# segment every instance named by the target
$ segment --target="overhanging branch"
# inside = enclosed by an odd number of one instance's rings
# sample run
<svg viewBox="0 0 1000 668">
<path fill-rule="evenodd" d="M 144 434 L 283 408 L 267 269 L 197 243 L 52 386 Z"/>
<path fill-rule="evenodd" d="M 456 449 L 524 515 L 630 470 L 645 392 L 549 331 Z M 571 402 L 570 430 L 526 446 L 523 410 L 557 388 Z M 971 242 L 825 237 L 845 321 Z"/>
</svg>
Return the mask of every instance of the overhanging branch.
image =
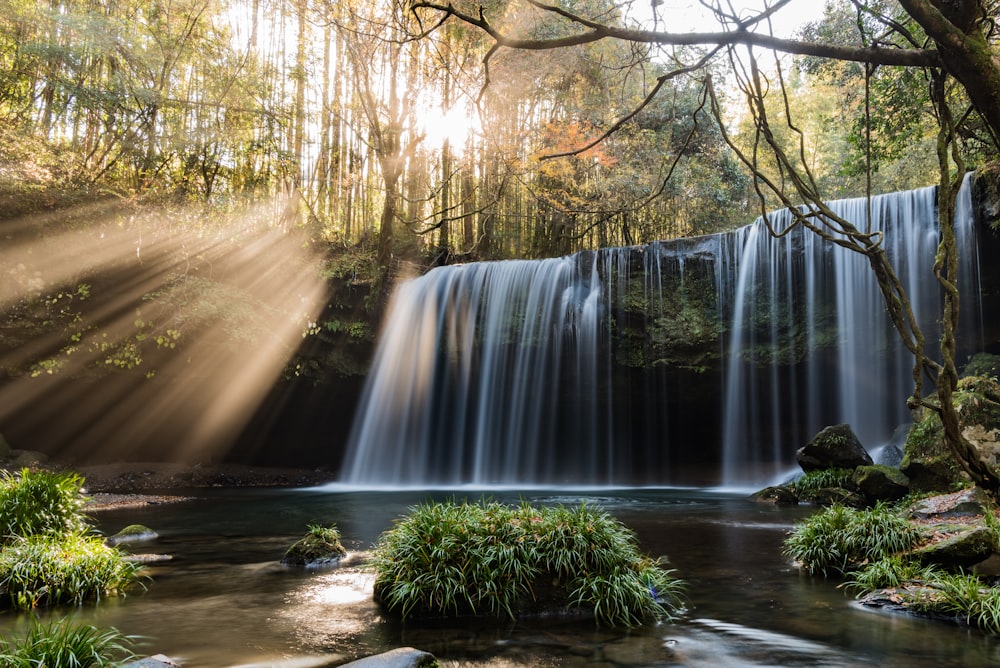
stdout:
<svg viewBox="0 0 1000 668">
<path fill-rule="evenodd" d="M 933 49 L 911 49 L 876 47 L 856 47 L 780 38 L 743 29 L 729 32 L 677 33 L 620 27 L 587 20 L 560 9 L 534 2 L 535 6 L 564 18 L 569 18 L 584 29 L 574 34 L 550 39 L 529 39 L 513 37 L 494 26 L 482 12 L 475 16 L 462 12 L 450 4 L 419 1 L 410 5 L 414 11 L 425 9 L 441 12 L 447 17 L 452 17 L 478 28 L 493 38 L 497 46 L 522 50 L 549 50 L 591 43 L 606 39 L 610 39 L 667 46 L 710 46 L 721 47 L 743 45 L 760 47 L 794 55 L 801 55 L 890 66 L 938 67 L 942 64 L 938 52 Z"/>
</svg>

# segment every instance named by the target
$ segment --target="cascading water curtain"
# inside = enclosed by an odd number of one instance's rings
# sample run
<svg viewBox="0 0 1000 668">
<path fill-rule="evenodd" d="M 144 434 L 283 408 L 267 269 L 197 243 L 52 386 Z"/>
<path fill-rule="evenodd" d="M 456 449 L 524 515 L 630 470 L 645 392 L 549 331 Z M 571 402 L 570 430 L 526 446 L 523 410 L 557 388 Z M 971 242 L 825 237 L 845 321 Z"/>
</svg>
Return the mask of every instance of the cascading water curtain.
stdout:
<svg viewBox="0 0 1000 668">
<path fill-rule="evenodd" d="M 865 257 L 824 241 L 801 226 L 784 237 L 772 238 L 760 219 L 745 232 L 733 289 L 723 410 L 723 485 L 760 485 L 794 468 L 791 454 L 827 424 L 849 423 L 868 450 L 886 443 L 897 428 L 911 421 L 904 401 L 912 392 L 912 358 L 890 323 L 878 286 Z M 939 238 L 935 187 L 878 196 L 872 199 L 872 229 L 883 231 L 883 244 L 910 299 L 932 355 L 937 344 L 942 301 L 932 270 Z M 959 284 L 967 311 L 962 323 L 974 339 L 981 324 L 978 304 L 979 278 L 978 254 L 973 226 L 970 181 L 968 176 L 959 197 L 956 221 L 962 268 Z M 859 198 L 830 203 L 833 212 L 861 227 L 866 219 L 867 200 Z M 784 230 L 793 220 L 788 210 L 771 213 L 772 227 Z"/>
<path fill-rule="evenodd" d="M 911 359 L 892 328 L 872 273 L 865 260 L 800 228 L 781 238 L 772 238 L 760 221 L 734 232 L 536 261 L 505 261 L 441 267 L 397 287 L 360 405 L 341 473 L 345 483 L 385 486 L 687 484 L 759 485 L 794 466 L 794 452 L 825 425 L 848 422 L 869 449 L 885 441 L 909 418 L 904 401 L 911 391 Z M 942 299 L 932 269 L 938 238 L 934 188 L 875 197 L 872 202 L 873 219 L 932 346 L 936 341 Z M 977 296 L 978 259 L 968 183 L 960 195 L 957 233 L 960 246 L 965 336 L 982 326 Z M 866 219 L 865 199 L 832 202 L 835 212 L 853 222 Z M 771 215 L 777 228 L 790 224 L 786 210 Z"/>
</svg>

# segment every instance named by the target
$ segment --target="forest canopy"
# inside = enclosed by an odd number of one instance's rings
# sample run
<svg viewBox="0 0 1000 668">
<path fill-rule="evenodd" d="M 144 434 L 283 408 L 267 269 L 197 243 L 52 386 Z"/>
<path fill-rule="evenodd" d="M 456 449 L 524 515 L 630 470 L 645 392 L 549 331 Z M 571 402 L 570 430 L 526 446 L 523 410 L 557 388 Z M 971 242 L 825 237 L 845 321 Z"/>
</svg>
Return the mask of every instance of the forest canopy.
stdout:
<svg viewBox="0 0 1000 668">
<path fill-rule="evenodd" d="M 218 212 L 265 203 L 278 226 L 302 228 L 323 244 L 380 247 L 382 260 L 419 257 L 421 262 L 557 255 L 581 249 L 720 231 L 746 223 L 758 210 L 749 176 L 723 140 L 705 93 L 706 76 L 728 82 L 737 63 L 714 55 L 712 45 L 591 39 L 556 51 L 494 48 L 490 33 L 456 20 L 437 26 L 431 3 L 306 0 L 5 0 L 0 6 L 0 174 L 7 217 L 45 207 L 56 191 L 76 197 L 180 203 Z M 924 69 L 833 60 L 807 54 L 783 58 L 789 102 L 819 182 L 831 197 L 863 194 L 869 172 L 878 192 L 934 182 L 933 119 Z M 902 53 L 919 50 L 913 45 L 893 43 L 886 27 L 906 16 L 898 3 L 836 1 L 798 34 L 800 41 L 857 50 L 877 46 Z M 539 3 L 515 0 L 449 4 L 520 40 L 564 40 L 587 28 Z M 664 8 L 651 25 L 647 4 L 582 0 L 566 5 L 575 17 L 627 30 L 666 29 L 672 20 Z M 754 130 L 736 89 L 721 91 L 724 124 L 739 142 L 751 143 Z M 985 145 L 977 119 L 966 117 L 963 127 L 974 153 Z M 740 30 L 721 9 L 713 32 Z M 770 99 L 775 115 L 785 114 L 785 104 L 777 94 Z M 766 20 L 747 27 L 767 40 Z M 614 132 L 588 150 L 576 152 L 615 128 Z M 927 38 L 912 28 L 913 40 Z"/>
</svg>

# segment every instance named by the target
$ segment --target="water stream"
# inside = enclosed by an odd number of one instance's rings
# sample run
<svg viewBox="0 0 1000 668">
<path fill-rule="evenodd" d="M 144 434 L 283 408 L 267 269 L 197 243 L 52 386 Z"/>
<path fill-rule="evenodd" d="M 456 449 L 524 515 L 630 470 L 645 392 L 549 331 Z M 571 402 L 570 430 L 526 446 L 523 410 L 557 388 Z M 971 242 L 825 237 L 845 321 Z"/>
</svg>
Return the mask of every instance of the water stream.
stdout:
<svg viewBox="0 0 1000 668">
<path fill-rule="evenodd" d="M 153 565 L 147 591 L 70 611 L 71 618 L 148 637 L 144 650 L 183 659 L 184 668 L 222 668 L 232 666 L 330 666 L 399 646 L 414 646 L 435 653 L 447 667 L 564 666 L 635 668 L 642 666 L 872 666 L 908 668 L 994 665 L 1000 661 L 1000 640 L 967 628 L 862 609 L 835 583 L 803 576 L 780 557 L 780 543 L 789 528 L 812 509 L 763 506 L 747 501 L 743 495 L 705 490 L 656 489 L 368 491 L 330 488 L 304 491 L 208 490 L 191 503 L 100 513 L 99 518 L 106 533 L 138 521 L 161 533 L 159 541 L 133 548 L 139 552 L 169 554 L 173 560 Z M 431 626 L 403 625 L 383 617 L 371 599 L 371 576 L 363 570 L 366 549 L 409 507 L 426 499 L 487 497 L 514 502 L 523 499 L 549 504 L 597 503 L 635 530 L 645 552 L 664 556 L 688 585 L 688 609 L 676 624 L 654 624 L 631 630 L 600 630 L 588 621 L 532 620 L 504 625 L 451 622 Z M 278 564 L 284 549 L 314 523 L 337 523 L 352 554 L 341 567 L 311 572 Z M 0 620 L 0 633 L 21 628 L 24 617 L 7 612 Z"/>
</svg>

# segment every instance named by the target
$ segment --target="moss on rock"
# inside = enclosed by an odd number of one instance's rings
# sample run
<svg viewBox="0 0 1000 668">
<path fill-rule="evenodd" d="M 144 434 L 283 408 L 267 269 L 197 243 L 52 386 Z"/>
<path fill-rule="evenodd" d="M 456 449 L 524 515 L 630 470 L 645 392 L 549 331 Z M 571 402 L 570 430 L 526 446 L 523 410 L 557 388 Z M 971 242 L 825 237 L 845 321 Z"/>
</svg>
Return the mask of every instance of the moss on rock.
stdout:
<svg viewBox="0 0 1000 668">
<path fill-rule="evenodd" d="M 937 414 L 929 412 L 910 429 L 904 448 L 904 457 L 900 467 L 910 480 L 912 491 L 949 491 L 969 484 L 968 478 L 943 442 L 941 424 Z M 995 379 L 974 375 L 960 380 L 954 399 L 963 434 L 979 451 L 990 465 L 996 466 L 1000 457 L 1000 383 Z"/>
</svg>

